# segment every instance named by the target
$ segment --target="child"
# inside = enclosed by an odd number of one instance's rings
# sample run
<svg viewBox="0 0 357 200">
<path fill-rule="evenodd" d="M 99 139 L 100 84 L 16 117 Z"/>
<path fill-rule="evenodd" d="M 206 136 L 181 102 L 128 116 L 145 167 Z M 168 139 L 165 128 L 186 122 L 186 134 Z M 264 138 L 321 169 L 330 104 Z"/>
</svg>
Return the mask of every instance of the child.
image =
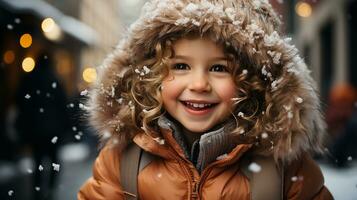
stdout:
<svg viewBox="0 0 357 200">
<path fill-rule="evenodd" d="M 311 158 L 309 152 L 321 152 L 321 143 L 325 125 L 321 116 L 319 103 L 314 84 L 304 63 L 297 54 L 297 49 L 277 33 L 280 21 L 270 4 L 263 0 L 153 0 L 145 5 L 142 16 L 131 27 L 127 36 L 102 66 L 98 81 L 90 94 L 89 110 L 92 122 L 101 134 L 104 146 L 94 164 L 93 175 L 78 192 L 78 199 L 256 199 L 334 199 L 324 186 L 322 173 L 317 165 Z M 140 158 L 134 159 L 126 149 L 137 146 L 147 161 L 142 165 Z M 128 164 L 138 159 L 141 168 Z M 127 185 L 136 189 L 129 191 Z"/>
</svg>

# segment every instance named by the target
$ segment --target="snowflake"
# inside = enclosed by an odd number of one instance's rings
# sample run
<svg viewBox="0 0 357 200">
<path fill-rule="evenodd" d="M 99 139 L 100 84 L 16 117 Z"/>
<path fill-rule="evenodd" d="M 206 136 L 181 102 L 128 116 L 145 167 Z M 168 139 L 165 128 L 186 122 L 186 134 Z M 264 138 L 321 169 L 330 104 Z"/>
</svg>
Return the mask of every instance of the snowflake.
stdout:
<svg viewBox="0 0 357 200">
<path fill-rule="evenodd" d="M 222 160 L 228 157 L 229 156 L 225 153 L 226 154 L 223 154 L 217 157 L 216 160 Z"/>
<path fill-rule="evenodd" d="M 292 182 L 301 181 L 303 180 L 303 176 L 294 176 L 290 178 L 292 179 L 291 180 Z"/>
<path fill-rule="evenodd" d="M 191 20 L 189 18 L 185 17 L 183 18 L 179 18 L 181 19 L 176 20 L 175 25 L 178 25 L 176 26 L 181 25 L 185 25 Z"/>
<path fill-rule="evenodd" d="M 8 193 L 9 196 L 13 196 L 14 192 L 13 190 L 9 190 Z"/>
<path fill-rule="evenodd" d="M 195 12 L 198 10 L 198 6 L 197 5 L 193 3 L 189 3 L 184 9 L 182 12 L 194 13 Z"/>
<path fill-rule="evenodd" d="M 53 170 L 58 172 L 60 169 L 60 164 L 52 163 Z"/>
<path fill-rule="evenodd" d="M 299 179 L 298 178 L 297 176 L 293 176 L 292 178 L 291 176 L 291 181 L 295 182 Z"/>
<path fill-rule="evenodd" d="M 11 30 L 14 28 L 12 24 L 8 24 L 7 27 L 10 31 Z"/>
<path fill-rule="evenodd" d="M 297 97 L 296 100 L 296 102 L 300 104 L 303 103 L 303 99 L 301 97 Z"/>
<path fill-rule="evenodd" d="M 42 165 L 39 165 L 38 169 L 39 171 L 43 171 L 43 169 L 44 169 Z"/>
<path fill-rule="evenodd" d="M 268 138 L 268 134 L 265 132 L 261 134 L 261 137 L 264 139 Z"/>
<path fill-rule="evenodd" d="M 254 162 L 252 162 L 248 167 L 249 171 L 250 171 L 254 173 L 259 173 L 261 170 L 261 166 Z"/>
<path fill-rule="evenodd" d="M 248 70 L 245 69 L 242 71 L 243 75 L 247 75 L 248 74 Z"/>
<path fill-rule="evenodd" d="M 34 173 L 33 172 L 33 170 L 31 169 L 27 169 L 27 172 L 30 174 Z"/>
<path fill-rule="evenodd" d="M 243 118 L 244 117 L 244 113 L 243 112 L 239 112 L 238 115 L 238 116 Z"/>
<path fill-rule="evenodd" d="M 348 156 L 347 160 L 350 161 L 352 161 L 352 156 Z"/>
<path fill-rule="evenodd" d="M 89 107 L 88 107 L 81 103 L 79 103 L 79 108 L 83 109 L 84 110 L 89 110 Z"/>
<path fill-rule="evenodd" d="M 36 191 L 40 191 L 40 187 L 36 186 L 35 189 Z"/>
<path fill-rule="evenodd" d="M 147 74 L 151 71 L 146 65 L 144 66 L 143 67 L 144 73 Z"/>
<path fill-rule="evenodd" d="M 163 145 L 165 144 L 165 140 L 159 137 L 155 138 L 154 137 L 154 142 L 155 140 L 158 144 Z"/>
<path fill-rule="evenodd" d="M 39 111 L 40 113 L 44 113 L 44 108 L 40 108 Z"/>
<path fill-rule="evenodd" d="M 265 46 L 270 47 L 274 46 L 278 44 L 280 44 L 281 41 L 279 36 L 277 32 L 275 31 L 270 35 L 265 35 L 264 38 L 264 42 Z"/>
<path fill-rule="evenodd" d="M 73 126 L 72 129 L 73 131 L 77 131 L 77 127 L 75 126 Z"/>
<path fill-rule="evenodd" d="M 196 20 L 192 19 L 191 21 L 193 22 L 191 23 L 197 26 L 200 26 L 200 23 Z"/>
<path fill-rule="evenodd" d="M 55 82 L 52 83 L 52 87 L 53 89 L 57 88 L 57 83 Z"/>
<path fill-rule="evenodd" d="M 235 16 L 236 12 L 234 8 L 226 8 L 225 11 L 226 14 L 230 20 L 235 21 Z"/>
<path fill-rule="evenodd" d="M 105 139 L 107 139 L 111 137 L 113 135 L 108 131 L 104 131 L 103 135 L 102 133 L 102 138 Z"/>
<path fill-rule="evenodd" d="M 14 21 L 17 25 L 18 24 L 22 21 L 18 18 L 15 18 Z"/>
<path fill-rule="evenodd" d="M 75 137 L 75 139 L 80 140 L 81 139 L 81 135 L 77 134 L 73 137 Z"/>
<path fill-rule="evenodd" d="M 71 103 L 68 105 L 70 108 L 74 108 L 74 105 L 75 104 Z"/>
<path fill-rule="evenodd" d="M 86 96 L 88 94 L 88 90 L 86 89 L 82 91 L 81 91 L 80 95 L 82 96 Z"/>
<path fill-rule="evenodd" d="M 26 94 L 25 97 L 26 99 L 30 99 L 32 97 L 28 94 Z"/>
<path fill-rule="evenodd" d="M 123 98 L 120 98 L 115 100 L 120 104 L 122 104 L 123 100 Z"/>
<path fill-rule="evenodd" d="M 53 144 L 57 143 L 58 137 L 56 136 L 52 138 L 51 141 Z"/>
<path fill-rule="evenodd" d="M 287 116 L 290 120 L 291 119 L 293 118 L 293 114 L 292 111 L 289 111 Z"/>
<path fill-rule="evenodd" d="M 278 84 L 282 82 L 283 78 L 279 78 L 281 79 L 276 80 L 271 83 L 272 91 L 275 91 L 277 88 Z"/>
<path fill-rule="evenodd" d="M 40 90 L 36 90 L 36 94 L 38 95 L 42 92 Z"/>
</svg>

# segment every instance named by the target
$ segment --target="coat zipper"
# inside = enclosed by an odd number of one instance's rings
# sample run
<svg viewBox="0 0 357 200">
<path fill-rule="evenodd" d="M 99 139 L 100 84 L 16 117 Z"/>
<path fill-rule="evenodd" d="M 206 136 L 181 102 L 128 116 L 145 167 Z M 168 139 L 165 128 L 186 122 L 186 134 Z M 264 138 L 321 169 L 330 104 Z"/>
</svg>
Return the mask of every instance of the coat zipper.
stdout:
<svg viewBox="0 0 357 200">
<path fill-rule="evenodd" d="M 195 181 L 194 175 L 191 169 L 184 164 L 186 161 L 178 155 L 176 154 L 178 153 L 174 153 L 175 157 L 177 157 L 179 162 L 179 164 L 186 172 L 190 178 L 191 187 L 192 189 L 191 193 L 190 197 L 191 196 L 190 200 L 195 199 L 199 200 L 199 187 L 198 182 Z"/>
</svg>

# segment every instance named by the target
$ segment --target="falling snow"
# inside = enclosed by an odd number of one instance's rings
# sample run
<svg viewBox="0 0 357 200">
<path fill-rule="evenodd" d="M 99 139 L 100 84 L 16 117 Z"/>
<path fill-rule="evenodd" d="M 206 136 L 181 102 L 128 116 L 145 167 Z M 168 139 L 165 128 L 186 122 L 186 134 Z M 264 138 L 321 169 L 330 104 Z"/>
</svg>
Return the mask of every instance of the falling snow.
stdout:
<svg viewBox="0 0 357 200">
<path fill-rule="evenodd" d="M 81 139 L 81 135 L 77 134 L 73 137 L 75 137 L 75 139 L 80 140 Z"/>
<path fill-rule="evenodd" d="M 165 144 L 165 140 L 159 137 L 155 138 L 154 137 L 154 142 L 155 140 L 158 144 L 163 145 Z"/>
<path fill-rule="evenodd" d="M 222 160 L 226 158 L 227 158 L 228 155 L 226 154 L 227 153 L 223 154 L 217 157 L 216 160 Z"/>
<path fill-rule="evenodd" d="M 55 82 L 52 83 L 52 87 L 53 89 L 57 88 L 57 83 Z"/>
<path fill-rule="evenodd" d="M 82 96 L 86 96 L 88 94 L 88 90 L 86 89 L 82 91 L 81 91 L 80 95 Z"/>
<path fill-rule="evenodd" d="M 264 139 L 268 138 L 268 134 L 264 132 L 264 133 L 261 134 L 261 137 Z"/>
<path fill-rule="evenodd" d="M 28 94 L 26 94 L 25 97 L 26 99 L 30 99 L 32 97 Z"/>
<path fill-rule="evenodd" d="M 16 24 L 22 23 L 21 22 L 20 18 L 15 18 L 14 21 Z"/>
<path fill-rule="evenodd" d="M 40 187 L 35 187 L 36 192 L 37 191 L 40 191 Z"/>
<path fill-rule="evenodd" d="M 8 193 L 9 196 L 13 196 L 14 192 L 13 190 L 9 190 Z"/>
<path fill-rule="evenodd" d="M 60 169 L 60 164 L 52 163 L 53 170 L 58 172 Z"/>
<path fill-rule="evenodd" d="M 44 169 L 42 165 L 39 165 L 38 169 L 39 171 L 43 171 L 43 169 Z"/>
<path fill-rule="evenodd" d="M 11 30 L 14 28 L 12 24 L 8 24 L 7 27 L 10 31 Z"/>
<path fill-rule="evenodd" d="M 56 144 L 58 139 L 58 137 L 56 136 L 51 139 L 51 143 Z"/>
<path fill-rule="evenodd" d="M 261 170 L 261 166 L 254 162 L 252 162 L 248 167 L 249 171 L 250 171 L 254 173 L 259 173 Z"/>
<path fill-rule="evenodd" d="M 39 111 L 40 113 L 44 113 L 44 108 L 40 108 Z"/>
<path fill-rule="evenodd" d="M 34 173 L 33 172 L 33 170 L 31 169 L 27 169 L 27 172 L 30 174 Z"/>
<path fill-rule="evenodd" d="M 297 97 L 296 100 L 296 102 L 300 104 L 303 103 L 303 99 L 301 97 Z"/>
</svg>

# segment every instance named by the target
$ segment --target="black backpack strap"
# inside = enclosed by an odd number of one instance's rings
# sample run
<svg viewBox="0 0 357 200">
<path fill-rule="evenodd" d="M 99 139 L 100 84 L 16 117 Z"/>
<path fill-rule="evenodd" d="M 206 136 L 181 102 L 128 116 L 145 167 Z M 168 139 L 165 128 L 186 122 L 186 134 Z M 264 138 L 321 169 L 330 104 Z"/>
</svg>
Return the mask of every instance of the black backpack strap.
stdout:
<svg viewBox="0 0 357 200">
<path fill-rule="evenodd" d="M 251 193 L 251 200 L 283 200 L 284 187 L 284 183 L 283 176 L 284 178 L 283 166 L 278 166 L 275 161 L 273 157 L 269 157 L 261 156 L 254 155 L 254 156 L 244 158 L 242 162 L 242 170 L 244 174 L 248 177 L 250 185 Z M 253 172 L 248 169 L 250 164 L 253 162 L 260 166 L 261 170 L 258 172 Z"/>
<path fill-rule="evenodd" d="M 120 180 L 123 190 L 126 195 L 126 199 L 130 200 L 134 200 L 139 199 L 138 196 L 137 185 L 138 185 L 137 181 L 137 177 L 140 171 L 151 162 L 154 158 L 154 156 L 142 150 L 139 146 L 134 143 L 130 143 L 123 152 L 121 156 L 120 165 Z"/>
</svg>

